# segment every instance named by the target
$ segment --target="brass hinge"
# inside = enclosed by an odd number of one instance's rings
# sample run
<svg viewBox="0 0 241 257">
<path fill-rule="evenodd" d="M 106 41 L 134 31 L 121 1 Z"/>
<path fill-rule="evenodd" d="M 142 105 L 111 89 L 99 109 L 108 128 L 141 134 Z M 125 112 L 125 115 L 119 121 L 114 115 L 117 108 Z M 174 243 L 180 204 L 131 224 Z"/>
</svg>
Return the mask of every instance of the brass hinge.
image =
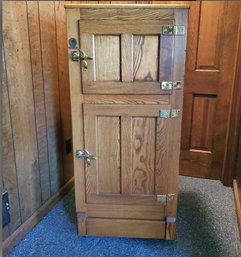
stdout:
<svg viewBox="0 0 241 257">
<path fill-rule="evenodd" d="M 165 81 L 161 82 L 161 89 L 164 90 L 174 90 L 181 89 L 182 87 L 182 81 Z"/>
<path fill-rule="evenodd" d="M 173 109 L 169 110 L 160 110 L 159 117 L 162 118 L 175 118 L 179 117 L 180 111 L 180 109 Z"/>
<path fill-rule="evenodd" d="M 165 202 L 169 201 L 174 200 L 175 196 L 175 194 L 167 194 L 165 195 L 157 195 L 156 197 L 156 201 L 159 202 L 165 203 Z"/>
<path fill-rule="evenodd" d="M 185 26 L 181 25 L 171 26 L 173 25 L 164 25 L 162 28 L 162 35 L 175 35 L 180 36 L 185 34 Z"/>
</svg>

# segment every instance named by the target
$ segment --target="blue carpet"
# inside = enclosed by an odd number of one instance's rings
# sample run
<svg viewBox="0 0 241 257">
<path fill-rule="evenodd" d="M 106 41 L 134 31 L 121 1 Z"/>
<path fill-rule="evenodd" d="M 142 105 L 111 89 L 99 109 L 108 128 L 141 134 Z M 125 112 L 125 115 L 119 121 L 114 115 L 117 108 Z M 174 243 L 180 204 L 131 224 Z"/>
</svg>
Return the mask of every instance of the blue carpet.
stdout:
<svg viewBox="0 0 241 257">
<path fill-rule="evenodd" d="M 123 238 L 101 237 L 81 237 L 77 235 L 74 201 L 74 194 L 73 190 L 58 203 L 38 225 L 29 232 L 6 257 L 108 257 L 195 257 L 237 257 L 241 252 L 241 246 L 238 235 L 238 230 L 232 189 L 222 186 L 220 182 L 186 177 L 180 177 L 178 214 L 177 225 L 177 237 L 175 241 Z"/>
</svg>

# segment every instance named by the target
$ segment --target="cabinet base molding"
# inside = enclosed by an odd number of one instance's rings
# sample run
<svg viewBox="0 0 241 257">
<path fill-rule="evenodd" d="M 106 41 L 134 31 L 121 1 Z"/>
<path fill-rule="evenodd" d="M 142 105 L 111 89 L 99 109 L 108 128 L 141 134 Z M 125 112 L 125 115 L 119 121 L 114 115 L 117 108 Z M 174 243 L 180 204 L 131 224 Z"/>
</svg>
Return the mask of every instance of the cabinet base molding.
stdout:
<svg viewBox="0 0 241 257">
<path fill-rule="evenodd" d="M 94 218 L 87 218 L 86 223 L 87 235 L 104 236 L 122 237 L 139 238 L 156 238 L 165 239 L 165 221 L 144 220 L 116 219 Z"/>
<path fill-rule="evenodd" d="M 71 178 L 70 180 L 63 185 L 61 189 L 46 202 L 31 216 L 16 230 L 3 242 L 3 255 L 5 256 L 18 242 L 37 224 L 38 224 L 41 219 L 46 215 L 55 204 L 73 188 L 74 182 L 74 178 Z"/>
</svg>

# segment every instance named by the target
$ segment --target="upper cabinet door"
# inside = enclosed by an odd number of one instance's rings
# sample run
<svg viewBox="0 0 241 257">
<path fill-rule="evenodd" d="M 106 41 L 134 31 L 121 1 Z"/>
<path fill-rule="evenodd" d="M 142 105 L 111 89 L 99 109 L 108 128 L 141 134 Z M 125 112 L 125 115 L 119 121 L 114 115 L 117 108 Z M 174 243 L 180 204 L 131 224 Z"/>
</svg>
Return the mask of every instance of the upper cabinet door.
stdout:
<svg viewBox="0 0 241 257">
<path fill-rule="evenodd" d="M 172 81 L 174 48 L 174 36 L 170 35 L 162 35 L 163 25 L 169 25 L 173 26 L 174 22 L 174 9 L 166 9 L 160 10 L 140 8 L 141 9 L 82 9 L 81 12 L 79 25 L 80 33 L 80 50 L 87 56 L 94 59 L 82 60 L 81 70 L 82 78 L 83 93 L 92 94 L 171 94 L 172 90 L 162 90 L 161 85 L 162 81 Z"/>
</svg>

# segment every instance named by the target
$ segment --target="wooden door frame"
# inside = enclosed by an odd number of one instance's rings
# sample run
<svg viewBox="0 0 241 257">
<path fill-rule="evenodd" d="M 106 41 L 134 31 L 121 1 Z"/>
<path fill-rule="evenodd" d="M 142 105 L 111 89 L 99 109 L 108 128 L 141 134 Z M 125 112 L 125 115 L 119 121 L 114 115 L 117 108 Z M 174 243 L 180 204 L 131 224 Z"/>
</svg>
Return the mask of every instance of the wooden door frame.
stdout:
<svg viewBox="0 0 241 257">
<path fill-rule="evenodd" d="M 225 186 L 232 186 L 235 175 L 235 169 L 237 157 L 238 148 L 238 144 L 239 134 L 239 124 L 241 117 L 240 109 L 241 103 L 241 46 L 241 18 L 239 24 L 239 32 L 237 44 L 238 44 L 238 53 L 236 57 L 236 68 L 235 79 L 232 98 L 232 105 L 230 115 L 230 120 L 229 124 L 227 144 L 224 161 L 224 167 L 222 177 L 222 181 Z M 240 13 L 240 19 L 241 17 L 241 11 Z"/>
</svg>

